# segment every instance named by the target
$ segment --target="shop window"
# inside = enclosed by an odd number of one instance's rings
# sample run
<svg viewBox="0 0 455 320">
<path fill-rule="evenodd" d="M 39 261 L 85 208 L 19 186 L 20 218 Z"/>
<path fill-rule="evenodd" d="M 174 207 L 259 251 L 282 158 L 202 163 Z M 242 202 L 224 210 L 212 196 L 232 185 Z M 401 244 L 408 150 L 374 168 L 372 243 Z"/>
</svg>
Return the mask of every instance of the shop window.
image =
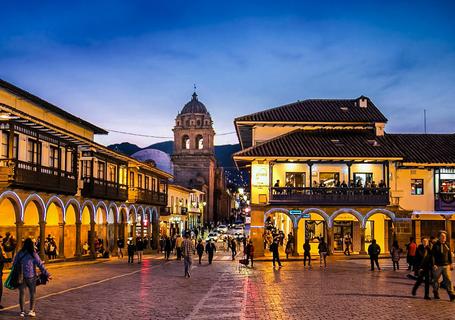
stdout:
<svg viewBox="0 0 455 320">
<path fill-rule="evenodd" d="M 335 187 L 339 181 L 339 173 L 337 172 L 320 172 L 319 174 L 319 178 L 320 186 L 323 187 Z"/>
<path fill-rule="evenodd" d="M 301 172 L 286 172 L 286 180 L 285 185 L 286 187 L 301 188 L 305 187 L 305 181 L 306 181 L 305 177 L 305 173 Z"/>
<path fill-rule="evenodd" d="M 320 238 L 324 238 L 325 240 L 325 222 L 323 221 L 315 221 L 307 220 L 309 221 L 305 221 L 305 239 L 309 239 L 311 241 L 316 240 Z"/>
<path fill-rule="evenodd" d="M 411 195 L 422 195 L 424 194 L 423 179 L 411 179 Z"/>
</svg>

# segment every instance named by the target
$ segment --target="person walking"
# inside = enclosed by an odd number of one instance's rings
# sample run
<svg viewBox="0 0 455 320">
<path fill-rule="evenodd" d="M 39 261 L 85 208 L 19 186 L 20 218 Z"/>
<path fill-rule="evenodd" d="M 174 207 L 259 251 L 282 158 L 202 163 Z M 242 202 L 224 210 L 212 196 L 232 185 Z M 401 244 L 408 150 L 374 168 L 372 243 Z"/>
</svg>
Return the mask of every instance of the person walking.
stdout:
<svg viewBox="0 0 455 320">
<path fill-rule="evenodd" d="M 206 246 L 206 252 L 208 255 L 208 260 L 209 264 L 212 264 L 214 253 L 216 251 L 216 247 L 214 243 L 210 240 L 208 240 Z"/>
<path fill-rule="evenodd" d="M 438 291 L 439 287 L 439 278 L 442 276 L 447 291 L 451 302 L 455 301 L 455 293 L 451 279 L 451 272 L 453 269 L 452 254 L 448 243 L 447 242 L 447 235 L 445 231 L 440 231 L 438 235 L 438 240 L 433 246 L 431 251 L 433 260 L 433 291 L 435 299 L 440 299 Z"/>
<path fill-rule="evenodd" d="M 280 269 L 282 266 L 279 255 L 279 240 L 276 238 L 270 245 L 270 251 L 271 251 L 273 256 L 272 259 L 273 264 L 273 268 L 275 268 L 275 264 L 278 263 Z"/>
<path fill-rule="evenodd" d="M 189 237 L 189 233 L 185 233 L 185 238 L 183 241 L 181 245 L 182 253 L 184 261 L 184 265 L 185 277 L 186 277 L 190 278 L 191 274 L 192 259 L 192 255 L 193 255 L 195 250 L 193 242 Z"/>
<path fill-rule="evenodd" d="M 393 269 L 394 271 L 399 270 L 399 262 L 400 258 L 401 250 L 399 247 L 398 242 L 397 240 L 394 240 L 390 251 L 391 257 L 393 264 Z"/>
<path fill-rule="evenodd" d="M 172 248 L 172 242 L 170 238 L 171 237 L 166 236 L 164 250 L 165 256 L 165 260 L 169 260 L 171 254 Z"/>
<path fill-rule="evenodd" d="M 196 247 L 196 251 L 198 255 L 199 259 L 199 264 L 201 264 L 201 261 L 204 250 L 204 245 L 202 243 L 202 239 L 200 239 L 199 238 L 198 243 Z"/>
<path fill-rule="evenodd" d="M 7 263 L 11 262 L 12 259 L 7 257 L 6 254 L 6 253 L 3 248 L 3 243 L 0 242 L 0 309 L 3 309 L 3 307 L 1 304 L 2 297 L 3 291 L 3 280 L 2 282 L 3 271 L 5 263 Z"/>
<path fill-rule="evenodd" d="M 181 245 L 182 247 L 183 238 L 179 235 L 181 234 L 177 234 L 176 240 L 176 250 L 177 260 L 181 260 L 182 254 L 182 250 Z"/>
<path fill-rule="evenodd" d="M 119 238 L 117 241 L 118 256 L 119 260 L 121 257 L 123 260 L 123 250 L 125 245 L 124 240 L 123 238 Z"/>
<path fill-rule="evenodd" d="M 324 240 L 325 239 L 321 237 L 319 240 L 318 250 L 320 258 L 320 266 L 322 269 L 322 260 L 324 264 L 324 268 L 327 268 L 326 257 L 327 257 L 328 249 L 327 245 Z"/>
<path fill-rule="evenodd" d="M 136 241 L 136 251 L 138 259 L 138 263 L 139 265 L 142 261 L 144 247 L 144 243 L 142 239 L 143 238 L 138 237 Z"/>
<path fill-rule="evenodd" d="M 128 241 L 127 248 L 128 259 L 128 263 L 134 263 L 134 254 L 136 249 L 132 239 Z"/>
<path fill-rule="evenodd" d="M 303 259 L 304 264 L 304 268 L 306 268 L 306 261 L 308 258 L 308 265 L 311 270 L 311 253 L 310 255 L 311 248 L 310 243 L 308 238 L 306 238 L 303 246 L 304 254 L 304 261 Z"/>
<path fill-rule="evenodd" d="M 350 256 L 350 250 L 351 242 L 351 238 L 349 233 L 347 233 L 344 238 L 344 243 L 345 247 L 344 254 L 348 256 Z"/>
<path fill-rule="evenodd" d="M 250 239 L 250 241 L 249 239 L 245 248 L 245 253 L 247 262 L 247 266 L 251 260 L 251 267 L 253 267 L 254 253 L 254 248 L 252 239 Z"/>
<path fill-rule="evenodd" d="M 424 299 L 431 300 L 429 293 L 431 273 L 433 267 L 432 264 L 433 263 L 432 259 L 431 250 L 429 244 L 429 240 L 426 238 L 422 238 L 422 243 L 417 249 L 419 252 L 421 258 L 419 267 L 417 265 L 418 273 L 418 277 L 413 287 L 412 291 L 412 295 L 416 297 L 417 290 L 424 281 L 425 285 Z"/>
<path fill-rule="evenodd" d="M 237 243 L 234 237 L 233 239 L 232 237 L 231 244 L 232 259 L 234 262 L 235 258 L 235 257 L 237 253 Z"/>
<path fill-rule="evenodd" d="M 36 301 L 36 277 L 37 279 L 36 267 L 38 267 L 40 271 L 47 279 L 51 278 L 49 273 L 35 250 L 33 242 L 31 238 L 27 238 L 24 242 L 22 249 L 17 254 L 12 265 L 20 265 L 22 269 L 23 281 L 19 286 L 19 292 L 20 316 L 25 318 L 25 292 L 28 287 L 30 299 L 30 309 L 27 316 L 36 317 L 35 309 Z"/>
<path fill-rule="evenodd" d="M 410 241 L 406 246 L 407 252 L 407 256 L 408 270 L 410 271 L 414 271 L 414 269 L 415 259 L 417 246 L 415 242 L 415 238 L 414 237 L 410 237 Z"/>
<path fill-rule="evenodd" d="M 370 257 L 371 269 L 371 271 L 374 271 L 374 265 L 376 264 L 377 269 L 380 270 L 382 269 L 379 266 L 378 260 L 380 252 L 381 252 L 380 246 L 376 243 L 376 239 L 373 239 L 371 244 L 369 245 L 368 249 L 368 253 Z"/>
</svg>

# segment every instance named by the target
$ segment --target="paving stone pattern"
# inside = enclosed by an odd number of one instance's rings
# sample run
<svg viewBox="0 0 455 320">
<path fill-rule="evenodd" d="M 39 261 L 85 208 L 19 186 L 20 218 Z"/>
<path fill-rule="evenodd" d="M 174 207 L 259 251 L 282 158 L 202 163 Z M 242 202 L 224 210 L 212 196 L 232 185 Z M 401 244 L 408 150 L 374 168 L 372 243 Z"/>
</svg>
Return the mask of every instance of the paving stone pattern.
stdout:
<svg viewBox="0 0 455 320">
<path fill-rule="evenodd" d="M 183 261 L 162 261 L 161 256 L 146 260 L 141 264 L 128 265 L 125 261 L 113 260 L 105 263 L 64 267 L 50 269 L 54 279 L 49 285 L 38 288 L 37 319 L 123 319 L 333 319 L 455 319 L 455 303 L 448 302 L 447 294 L 441 290 L 441 301 L 426 301 L 422 299 L 423 287 L 418 291 L 418 297 L 412 297 L 410 293 L 412 282 L 406 278 L 407 270 L 392 272 L 389 260 L 381 260 L 384 271 L 369 272 L 369 260 L 336 260 L 330 257 L 328 269 L 321 269 L 313 260 L 314 270 L 304 269 L 302 261 L 286 262 L 282 269 L 273 269 L 270 262 L 257 262 L 254 269 L 239 267 L 238 262 L 229 260 L 227 253 L 219 252 L 212 266 L 205 261 L 199 266 L 195 259 L 191 279 L 183 278 Z M 9 308 L 17 304 L 17 292 L 6 290 L 2 304 L 8 309 L 0 312 L 0 319 L 17 319 L 18 307 Z"/>
</svg>

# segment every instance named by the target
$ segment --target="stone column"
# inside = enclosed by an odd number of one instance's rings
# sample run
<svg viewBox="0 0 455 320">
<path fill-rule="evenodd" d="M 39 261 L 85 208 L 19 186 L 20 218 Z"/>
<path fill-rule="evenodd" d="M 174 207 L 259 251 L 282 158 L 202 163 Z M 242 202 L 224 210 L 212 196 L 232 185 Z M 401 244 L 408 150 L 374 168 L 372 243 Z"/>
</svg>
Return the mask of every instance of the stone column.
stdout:
<svg viewBox="0 0 455 320">
<path fill-rule="evenodd" d="M 21 248 L 23 235 L 23 229 L 24 223 L 21 221 L 19 221 L 15 223 L 16 225 L 16 234 L 17 246 L 15 251 L 17 252 Z"/>
<path fill-rule="evenodd" d="M 65 228 L 65 223 L 63 222 L 64 223 L 59 223 L 59 232 L 58 257 L 60 258 L 64 258 L 65 256 L 64 250 L 65 246 L 64 235 L 65 237 L 65 233 L 64 226 Z"/>
<path fill-rule="evenodd" d="M 293 229 L 294 241 L 294 251 L 292 255 L 295 256 L 299 256 L 298 251 L 299 246 L 298 248 L 299 244 L 300 245 L 298 242 L 298 227 L 294 227 Z"/>
<path fill-rule="evenodd" d="M 47 261 L 47 257 L 45 254 L 45 246 L 44 248 L 45 242 L 45 237 L 46 239 L 45 230 L 46 221 L 41 221 L 39 222 L 40 234 L 40 243 L 39 254 L 41 258 L 42 259 L 46 261 Z"/>
<path fill-rule="evenodd" d="M 76 242 L 75 255 L 78 259 L 79 258 L 82 256 L 81 243 L 81 227 L 82 223 L 80 222 L 76 222 Z"/>
<path fill-rule="evenodd" d="M 414 231 L 416 242 L 417 243 L 419 243 L 419 239 L 421 238 L 421 221 L 419 220 L 414 220 Z M 447 225 L 447 220 L 446 222 L 446 227 Z"/>
<path fill-rule="evenodd" d="M 366 250 L 365 249 L 365 228 L 360 227 L 360 249 L 359 254 L 367 254 Z"/>
<path fill-rule="evenodd" d="M 118 223 L 116 222 L 114 222 L 114 231 L 113 248 L 111 253 L 113 256 L 117 256 L 118 254 L 117 245 L 117 241 L 119 237 L 118 232 Z"/>
<path fill-rule="evenodd" d="M 96 259 L 95 244 L 95 237 L 96 231 L 95 233 L 96 224 L 93 220 L 91 223 L 90 221 L 90 232 L 89 243 L 90 253 L 94 259 L 95 257 Z"/>
<path fill-rule="evenodd" d="M 333 254 L 333 250 L 334 232 L 333 227 L 331 228 L 327 227 L 327 240 L 328 252 L 331 254 Z"/>
</svg>

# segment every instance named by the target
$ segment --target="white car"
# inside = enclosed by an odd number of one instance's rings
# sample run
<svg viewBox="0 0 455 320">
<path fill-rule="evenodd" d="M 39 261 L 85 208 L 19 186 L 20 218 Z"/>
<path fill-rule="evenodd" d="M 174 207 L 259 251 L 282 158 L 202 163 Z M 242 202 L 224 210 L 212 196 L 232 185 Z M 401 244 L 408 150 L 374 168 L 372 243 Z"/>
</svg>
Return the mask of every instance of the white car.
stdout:
<svg viewBox="0 0 455 320">
<path fill-rule="evenodd" d="M 226 233 L 228 231 L 228 227 L 225 225 L 219 225 L 217 229 L 220 233 Z"/>
<path fill-rule="evenodd" d="M 207 241 L 209 240 L 217 242 L 219 238 L 219 234 L 215 232 L 210 232 L 207 237 L 206 240 Z"/>
</svg>

